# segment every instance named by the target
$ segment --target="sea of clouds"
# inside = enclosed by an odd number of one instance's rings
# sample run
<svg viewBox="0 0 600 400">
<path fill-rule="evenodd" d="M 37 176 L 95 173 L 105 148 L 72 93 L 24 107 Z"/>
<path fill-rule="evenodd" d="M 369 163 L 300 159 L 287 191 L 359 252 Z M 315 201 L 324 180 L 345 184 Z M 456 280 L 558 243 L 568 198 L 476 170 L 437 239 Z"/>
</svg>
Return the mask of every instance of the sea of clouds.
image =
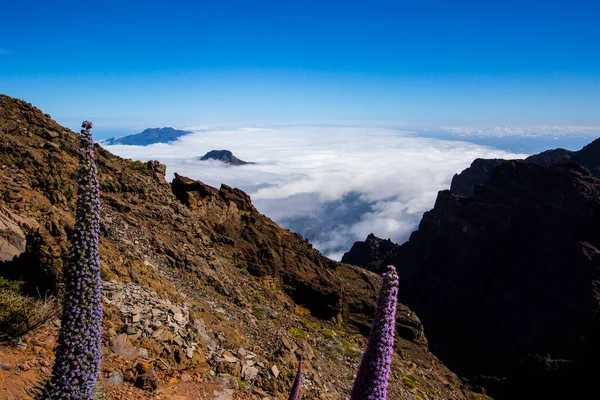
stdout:
<svg viewBox="0 0 600 400">
<path fill-rule="evenodd" d="M 223 129 L 192 129 L 196 132 L 169 144 L 156 144 L 148 146 L 105 146 L 108 150 L 120 156 L 144 161 L 156 159 L 167 165 L 167 179 L 171 180 L 175 172 L 217 187 L 222 183 L 240 188 L 249 193 L 257 209 L 284 227 L 297 232 L 308 238 L 315 247 L 332 259 L 339 260 L 356 240 L 363 240 L 370 233 L 402 244 L 417 226 L 424 211 L 432 208 L 439 190 L 447 189 L 454 174 L 463 170 L 476 158 L 524 158 L 526 154 L 516 154 L 466 142 L 419 137 L 415 133 L 393 129 L 357 127 L 281 126 L 273 127 Z M 257 163 L 253 165 L 228 166 L 220 162 L 199 160 L 207 151 L 228 149 L 240 159 Z"/>
</svg>

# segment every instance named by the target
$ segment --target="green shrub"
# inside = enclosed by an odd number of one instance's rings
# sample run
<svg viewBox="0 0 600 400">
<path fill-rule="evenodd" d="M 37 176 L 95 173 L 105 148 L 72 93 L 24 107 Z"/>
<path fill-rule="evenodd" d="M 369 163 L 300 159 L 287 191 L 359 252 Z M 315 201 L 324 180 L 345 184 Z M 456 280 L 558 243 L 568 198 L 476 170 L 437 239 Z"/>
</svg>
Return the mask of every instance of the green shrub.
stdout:
<svg viewBox="0 0 600 400">
<path fill-rule="evenodd" d="M 344 356 L 354 359 L 355 359 L 361 356 L 361 351 L 357 347 L 353 345 L 347 340 L 343 338 L 341 338 L 342 345 L 342 349 Z"/>
<path fill-rule="evenodd" d="M 336 336 L 336 333 L 332 330 L 327 328 L 323 328 L 322 330 L 323 334 L 326 339 L 331 339 Z"/>
<path fill-rule="evenodd" d="M 402 377 L 402 381 L 405 386 L 411 390 L 416 388 L 417 386 L 417 382 L 416 378 L 409 374 L 403 374 Z"/>
<path fill-rule="evenodd" d="M 3 277 L 0 277 L 0 291 L 9 291 L 19 293 L 24 282 L 22 281 L 13 280 L 9 280 Z"/>
<path fill-rule="evenodd" d="M 248 390 L 251 386 L 249 383 L 236 376 L 235 378 L 237 381 L 238 385 L 241 390 Z"/>
<path fill-rule="evenodd" d="M 340 357 L 341 355 L 339 346 L 327 346 L 323 351 L 326 357 L 331 360 L 334 361 L 340 361 Z"/>
<path fill-rule="evenodd" d="M 101 268 L 100 271 L 101 280 L 104 281 L 109 281 L 112 279 L 112 275 L 108 272 L 105 270 Z"/>
<path fill-rule="evenodd" d="M 308 334 L 304 331 L 300 329 L 294 327 L 289 330 L 289 333 L 296 338 L 302 340 L 307 340 L 308 338 Z"/>
<path fill-rule="evenodd" d="M 321 328 L 319 324 L 308 321 L 301 321 L 302 324 L 307 330 L 312 331 L 320 331 Z"/>
<path fill-rule="evenodd" d="M 256 293 L 253 297 L 255 302 L 259 304 L 260 304 L 264 303 L 264 299 L 260 294 Z"/>
<path fill-rule="evenodd" d="M 265 311 L 263 307 L 256 305 L 252 305 L 252 315 L 258 319 L 263 319 L 265 316 Z"/>
<path fill-rule="evenodd" d="M 150 175 L 150 171 L 147 164 L 142 162 L 138 160 L 134 160 L 136 161 L 131 161 L 131 165 L 132 169 L 139 171 L 147 175 Z"/>
<path fill-rule="evenodd" d="M 285 292 L 289 292 L 290 293 L 295 291 L 296 289 L 296 288 L 290 285 L 286 285 L 288 284 L 284 285 L 283 284 L 283 289 Z"/>
<path fill-rule="evenodd" d="M 304 316 L 309 316 L 311 313 L 309 309 L 301 305 L 296 305 L 294 310 L 296 314 Z"/>
</svg>

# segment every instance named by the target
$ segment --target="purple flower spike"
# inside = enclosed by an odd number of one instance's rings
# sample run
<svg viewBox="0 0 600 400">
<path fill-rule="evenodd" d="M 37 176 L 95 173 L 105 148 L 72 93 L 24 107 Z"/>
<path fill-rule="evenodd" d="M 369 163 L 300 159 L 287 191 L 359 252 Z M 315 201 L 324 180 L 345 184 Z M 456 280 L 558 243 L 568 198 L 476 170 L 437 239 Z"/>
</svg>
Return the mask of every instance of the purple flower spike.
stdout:
<svg viewBox="0 0 600 400">
<path fill-rule="evenodd" d="M 382 284 L 379 294 L 374 318 L 368 341 L 367 349 L 363 355 L 351 394 L 350 400 L 386 400 L 387 394 L 388 379 L 391 367 L 391 357 L 393 352 L 396 308 L 398 292 L 398 277 L 394 266 L 388 266 L 388 272 L 382 275 Z"/>
<path fill-rule="evenodd" d="M 78 195 L 75 227 L 71 240 L 69 259 L 64 272 L 65 278 L 65 294 L 61 327 L 55 361 L 50 382 L 46 389 L 45 399 L 89 400 L 93 398 L 101 360 L 101 340 L 102 306 L 100 294 L 100 265 L 98 251 L 100 224 L 100 196 L 93 150 L 93 139 L 90 131 L 92 123 L 84 120 L 80 138 L 80 155 L 78 175 Z"/>
<path fill-rule="evenodd" d="M 299 395 L 302 379 L 302 362 L 303 360 L 301 356 L 300 359 L 298 371 L 291 390 L 288 400 L 299 400 Z"/>
</svg>

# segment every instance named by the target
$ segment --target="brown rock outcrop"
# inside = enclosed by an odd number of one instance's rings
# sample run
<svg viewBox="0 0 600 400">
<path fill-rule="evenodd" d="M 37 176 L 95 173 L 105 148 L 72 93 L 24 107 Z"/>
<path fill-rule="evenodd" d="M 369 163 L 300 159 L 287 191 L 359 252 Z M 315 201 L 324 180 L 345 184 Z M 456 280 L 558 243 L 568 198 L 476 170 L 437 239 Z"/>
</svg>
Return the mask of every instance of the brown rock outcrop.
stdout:
<svg viewBox="0 0 600 400">
<path fill-rule="evenodd" d="M 117 157 L 96 144 L 95 151 L 99 175 L 102 204 L 100 246 L 101 270 L 105 291 L 104 329 L 106 344 L 105 364 L 113 362 L 115 348 L 130 359 L 135 356 L 130 344 L 151 368 L 137 359 L 120 366 L 125 383 L 134 382 L 149 390 L 162 382 L 176 382 L 173 372 L 186 372 L 201 379 L 214 380 L 226 351 L 239 360 L 232 371 L 271 397 L 281 397 L 289 391 L 297 366 L 297 350 L 306 355 L 306 395 L 328 399 L 345 399 L 352 382 L 347 378 L 355 373 L 372 317 L 379 280 L 377 275 L 324 257 L 299 235 L 283 229 L 255 209 L 246 193 L 223 184 L 219 190 L 179 175 L 167 186 L 160 178 L 163 168 L 155 162 L 141 163 Z M 75 174 L 77 169 L 78 137 L 26 102 L 0 95 L 0 191 L 6 210 L 37 221 L 40 229 L 27 241 L 25 253 L 0 273 L 15 272 L 10 277 L 23 278 L 31 288 L 60 289 L 62 266 L 67 258 L 76 200 Z M 402 307 L 397 317 L 398 335 L 390 398 L 411 399 L 417 395 L 435 399 L 474 399 L 467 387 L 428 351 L 420 322 L 408 308 Z M 408 373 L 417 384 L 408 387 L 401 378 Z M 282 348 L 281 336 L 296 347 L 294 351 Z M 127 334 L 127 341 L 115 342 L 111 339 Z M 272 374 L 271 365 L 277 365 L 278 377 Z M 166 309 L 167 300 L 178 308 Z"/>
</svg>

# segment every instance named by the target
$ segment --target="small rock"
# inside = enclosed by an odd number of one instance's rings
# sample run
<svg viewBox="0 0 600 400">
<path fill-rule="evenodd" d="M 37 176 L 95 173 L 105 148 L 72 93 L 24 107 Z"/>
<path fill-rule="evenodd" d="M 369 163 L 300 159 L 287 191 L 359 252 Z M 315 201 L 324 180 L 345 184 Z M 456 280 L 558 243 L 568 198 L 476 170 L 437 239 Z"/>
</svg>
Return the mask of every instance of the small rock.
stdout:
<svg viewBox="0 0 600 400">
<path fill-rule="evenodd" d="M 127 328 L 127 334 L 130 335 L 134 335 L 139 331 L 139 327 L 131 325 L 128 325 Z"/>
<path fill-rule="evenodd" d="M 182 336 L 177 335 L 173 340 L 177 345 L 181 347 L 183 346 L 185 342 L 184 341 L 181 337 Z"/>
<path fill-rule="evenodd" d="M 26 362 L 24 363 L 20 365 L 19 364 L 19 369 L 21 369 L 23 371 L 27 371 L 31 369 L 30 365 Z"/>
<path fill-rule="evenodd" d="M 230 363 L 234 363 L 238 361 L 238 359 L 231 354 L 233 353 L 226 351 L 223 355 L 224 360 Z"/>
<path fill-rule="evenodd" d="M 122 384 L 124 380 L 123 377 L 119 371 L 113 370 L 110 375 L 107 379 L 107 381 L 113 385 L 117 386 Z"/>
<path fill-rule="evenodd" d="M 135 381 L 135 377 L 136 375 L 134 371 L 130 369 L 129 369 L 125 371 L 123 375 L 124 380 L 128 382 L 132 382 Z"/>
<path fill-rule="evenodd" d="M 185 351 L 186 352 L 186 356 L 191 359 L 193 358 L 193 356 L 195 348 L 193 347 L 187 347 Z"/>
<path fill-rule="evenodd" d="M 135 360 L 138 355 L 138 350 L 129 342 L 126 334 L 121 334 L 111 339 L 112 343 L 112 349 L 114 353 L 126 360 L 131 361 Z"/>
<path fill-rule="evenodd" d="M 139 357 L 143 359 L 147 359 L 149 356 L 148 350 L 144 348 L 139 348 L 138 351 Z"/>
<path fill-rule="evenodd" d="M 302 356 L 308 359 L 308 360 L 312 360 L 315 356 L 314 350 L 313 349 L 308 343 L 304 342 L 301 343 L 302 351 Z"/>
<path fill-rule="evenodd" d="M 160 330 L 154 332 L 153 337 L 154 338 L 160 341 L 167 341 L 171 340 L 172 336 L 172 334 L 166 330 L 164 329 L 158 329 Z"/>
<path fill-rule="evenodd" d="M 27 349 L 27 344 L 24 342 L 20 341 L 14 345 L 15 348 L 23 350 Z"/>
<path fill-rule="evenodd" d="M 285 336 L 281 336 L 281 340 L 284 346 L 285 347 L 289 350 L 293 351 L 297 347 L 296 345 L 291 343 Z"/>
<path fill-rule="evenodd" d="M 183 326 L 186 321 L 184 315 L 180 313 L 177 313 L 173 315 L 173 318 L 176 323 Z"/>
<path fill-rule="evenodd" d="M 258 374 L 259 370 L 255 367 L 251 366 L 252 367 L 247 367 L 244 372 L 244 380 L 249 381 L 255 380 Z"/>
<path fill-rule="evenodd" d="M 11 369 L 13 367 L 10 363 L 0 360 L 0 369 L 7 370 Z"/>
<path fill-rule="evenodd" d="M 156 373 L 152 367 L 148 372 L 139 374 L 136 380 L 135 385 L 140 388 L 146 390 L 155 391 L 158 387 L 159 382 Z"/>
<path fill-rule="evenodd" d="M 221 391 L 214 390 L 213 392 L 215 397 L 215 400 L 233 400 L 233 397 L 234 391 L 235 390 L 226 388 Z"/>
<path fill-rule="evenodd" d="M 185 372 L 181 374 L 181 381 L 184 382 L 188 382 L 192 380 L 192 376 L 189 373 Z"/>
<path fill-rule="evenodd" d="M 232 376 L 227 376 L 223 377 L 223 382 L 225 387 L 231 389 L 238 390 L 239 388 L 239 384 L 238 379 Z"/>
<path fill-rule="evenodd" d="M 271 368 L 271 371 L 275 378 L 278 378 L 278 376 L 280 372 L 277 366 L 275 365 L 274 364 Z"/>
<path fill-rule="evenodd" d="M 59 133 L 51 130 L 45 130 L 46 137 L 52 139 L 59 137 Z"/>
</svg>

